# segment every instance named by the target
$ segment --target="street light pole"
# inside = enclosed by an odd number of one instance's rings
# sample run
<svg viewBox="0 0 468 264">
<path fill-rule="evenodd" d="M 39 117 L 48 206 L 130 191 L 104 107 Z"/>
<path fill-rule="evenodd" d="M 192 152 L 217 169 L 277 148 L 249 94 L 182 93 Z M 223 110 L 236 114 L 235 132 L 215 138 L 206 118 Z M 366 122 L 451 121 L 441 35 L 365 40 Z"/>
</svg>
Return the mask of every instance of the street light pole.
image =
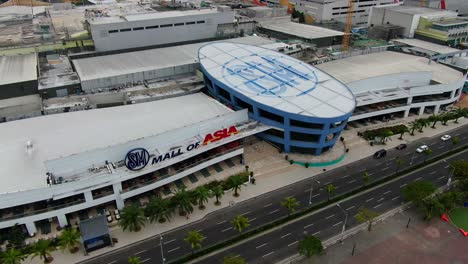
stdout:
<svg viewBox="0 0 468 264">
<path fill-rule="evenodd" d="M 163 250 L 163 238 L 161 232 L 160 232 L 158 227 L 156 224 L 156 229 L 159 234 L 160 238 L 160 246 L 161 254 L 162 264 L 163 264 L 167 263 L 165 261 Z"/>
<path fill-rule="evenodd" d="M 337 203 L 337 206 L 342 210 L 345 215 L 345 219 L 344 223 L 342 227 L 341 236 L 340 242 L 342 243 L 343 241 L 344 233 L 345 231 L 348 218 L 348 213 L 343 209 L 339 203 Z"/>
<path fill-rule="evenodd" d="M 311 186 L 309 197 L 309 205 L 313 204 L 312 203 L 312 197 L 313 187 L 313 183 L 312 181 Z M 318 182 L 318 187 L 320 187 L 320 181 L 316 180 L 317 184 Z"/>
<path fill-rule="evenodd" d="M 448 180 L 446 186 L 449 187 L 452 181 L 452 179 L 455 168 L 444 159 L 443 160 L 444 162 L 449 164 L 449 166 L 451 169 Z"/>
</svg>

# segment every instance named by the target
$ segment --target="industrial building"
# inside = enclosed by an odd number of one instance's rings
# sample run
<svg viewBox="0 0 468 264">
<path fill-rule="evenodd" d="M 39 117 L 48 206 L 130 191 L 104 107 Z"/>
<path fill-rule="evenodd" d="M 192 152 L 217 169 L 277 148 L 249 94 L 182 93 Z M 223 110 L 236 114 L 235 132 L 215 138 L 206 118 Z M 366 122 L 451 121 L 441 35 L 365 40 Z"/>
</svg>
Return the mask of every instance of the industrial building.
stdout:
<svg viewBox="0 0 468 264">
<path fill-rule="evenodd" d="M 443 45 L 455 46 L 462 42 L 468 41 L 468 21 L 459 20 L 457 12 L 422 7 L 402 6 L 393 6 L 389 7 L 373 7 L 370 14 L 369 23 L 370 27 L 389 24 L 403 27 L 403 31 L 402 36 L 409 38 L 416 38 Z"/>
<path fill-rule="evenodd" d="M 333 20 L 342 22 L 346 22 L 349 0 L 316 0 L 312 1 L 308 0 L 290 0 L 296 10 L 311 16 L 315 22 L 320 22 Z M 374 6 L 379 6 L 394 5 L 394 0 L 357 0 L 353 2 L 353 11 L 352 9 L 353 18 L 352 22 L 354 25 L 361 26 L 367 25 L 370 9 Z"/>
<path fill-rule="evenodd" d="M 200 9 L 198 10 L 157 12 L 136 14 L 120 16 L 110 16 L 96 17 L 87 19 L 87 23 L 93 39 L 96 51 L 101 51 L 124 50 L 162 45 L 168 44 L 183 43 L 213 39 L 218 36 L 218 26 L 234 22 L 234 12 L 219 12 L 215 9 Z"/>
<path fill-rule="evenodd" d="M 168 196 L 175 181 L 178 187 L 181 179 L 188 177 L 196 183 L 198 177 L 208 177 L 213 166 L 217 169 L 234 167 L 243 170 L 240 160 L 244 150 L 242 139 L 270 128 L 248 119 L 247 110 L 234 111 L 202 93 L 152 102 L 94 110 L 74 112 L 0 123 L 0 174 L 2 181 L 0 188 L 0 228 L 7 228 L 16 224 L 25 225 L 31 235 L 35 234 L 40 224 L 53 222 L 62 227 L 87 219 L 83 214 L 87 209 L 109 205 L 122 209 L 126 201 L 148 192 Z M 134 160 L 134 155 L 139 155 L 145 159 Z"/>
<path fill-rule="evenodd" d="M 204 75 L 205 84 L 212 95 L 221 101 L 237 109 L 248 109 L 249 117 L 261 123 L 275 128 L 259 135 L 261 137 L 273 143 L 286 152 L 295 152 L 319 155 L 333 146 L 344 128 L 355 107 L 355 98 L 349 89 L 342 83 L 325 73 L 305 63 L 280 53 L 264 48 L 241 44 L 229 43 L 214 43 L 202 47 L 199 51 L 200 68 Z"/>
<path fill-rule="evenodd" d="M 35 94 L 37 94 L 38 85 L 37 78 L 38 80 L 37 65 L 37 54 L 25 54 L 27 55 L 0 56 L 0 99 L 5 99 Z"/>
<path fill-rule="evenodd" d="M 434 62 L 430 63 L 427 58 L 395 52 L 387 51 L 378 53 L 356 56 L 317 65 L 318 68 L 346 84 L 351 90 L 356 98 L 357 105 L 352 115 L 349 119 L 351 125 L 357 121 L 364 123 L 375 120 L 385 120 L 408 117 L 410 115 L 421 115 L 425 113 L 437 113 L 455 103 L 460 97 L 464 83 L 463 73 L 443 65 Z"/>
<path fill-rule="evenodd" d="M 405 0 L 403 5 L 412 6 L 419 6 L 423 5 L 425 7 L 448 10 L 456 12 L 461 15 L 468 15 L 468 6 L 466 0 L 423 0 L 425 1 L 417 0 Z"/>
</svg>

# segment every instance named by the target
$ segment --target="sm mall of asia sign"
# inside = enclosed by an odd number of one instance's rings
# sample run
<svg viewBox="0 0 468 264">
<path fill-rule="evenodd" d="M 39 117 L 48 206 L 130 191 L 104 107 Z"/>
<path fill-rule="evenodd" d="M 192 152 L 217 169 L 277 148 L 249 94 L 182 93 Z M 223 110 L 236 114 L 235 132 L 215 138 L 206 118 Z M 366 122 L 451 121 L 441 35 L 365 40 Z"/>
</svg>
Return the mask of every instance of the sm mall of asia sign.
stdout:
<svg viewBox="0 0 468 264">
<path fill-rule="evenodd" d="M 201 145 L 206 145 L 210 143 L 218 141 L 238 133 L 236 126 L 230 126 L 232 127 L 222 129 L 206 135 L 203 142 L 199 141 L 188 145 L 184 148 L 180 147 L 175 148 L 167 153 L 157 156 L 153 157 L 151 163 L 156 164 L 165 161 L 196 149 Z M 125 164 L 128 169 L 133 171 L 137 171 L 143 169 L 150 161 L 150 153 L 146 149 L 142 148 L 136 148 L 131 150 L 126 154 L 125 159 Z"/>
</svg>

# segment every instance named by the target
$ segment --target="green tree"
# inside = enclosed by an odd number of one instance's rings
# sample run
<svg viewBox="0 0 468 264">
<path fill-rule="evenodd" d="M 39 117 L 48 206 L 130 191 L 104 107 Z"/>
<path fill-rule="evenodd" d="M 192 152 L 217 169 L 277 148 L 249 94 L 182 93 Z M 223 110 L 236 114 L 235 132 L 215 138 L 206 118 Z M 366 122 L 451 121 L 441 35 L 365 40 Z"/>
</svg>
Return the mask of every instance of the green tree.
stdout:
<svg viewBox="0 0 468 264">
<path fill-rule="evenodd" d="M 368 231 L 371 231 L 373 221 L 379 214 L 376 212 L 371 210 L 364 207 L 360 207 L 358 210 L 358 212 L 355 216 L 355 218 L 359 223 L 363 223 L 367 222 L 368 224 Z"/>
<path fill-rule="evenodd" d="M 196 231 L 189 231 L 187 237 L 183 240 L 185 241 L 191 246 L 192 252 L 193 254 L 194 250 L 198 249 L 202 247 L 202 243 L 205 238 L 200 232 Z"/>
<path fill-rule="evenodd" d="M 145 208 L 144 211 L 145 216 L 148 217 L 150 222 L 153 223 L 157 222 L 162 223 L 163 223 L 167 220 L 169 222 L 173 212 L 173 208 L 169 199 L 164 199 L 159 196 L 155 196 L 150 198 L 149 202 Z"/>
<path fill-rule="evenodd" d="M 37 256 L 45 263 L 49 263 L 53 261 L 53 257 L 51 256 L 51 252 L 55 251 L 55 247 L 52 244 L 50 240 L 42 239 L 40 239 L 32 246 L 31 251 L 32 258 L 34 258 Z"/>
<path fill-rule="evenodd" d="M 404 160 L 400 158 L 396 158 L 395 160 L 396 168 L 396 173 L 398 173 L 398 172 L 402 166 L 403 166 L 405 162 Z"/>
<path fill-rule="evenodd" d="M 441 117 L 438 115 L 434 114 L 432 115 L 428 118 L 428 120 L 431 124 L 432 122 L 432 124 L 431 128 L 435 129 L 436 127 L 437 122 L 441 121 Z"/>
<path fill-rule="evenodd" d="M 403 190 L 403 195 L 406 201 L 414 202 L 416 206 L 421 206 L 424 199 L 431 195 L 435 192 L 436 188 L 433 183 L 428 181 L 423 180 L 417 181 L 409 183 Z"/>
<path fill-rule="evenodd" d="M 240 196 L 239 195 L 238 191 L 240 190 L 243 183 L 244 183 L 244 178 L 239 175 L 233 175 L 235 176 L 231 176 L 228 180 L 228 183 L 230 187 L 234 189 L 234 196 L 236 197 Z"/>
<path fill-rule="evenodd" d="M 443 211 L 444 207 L 443 206 L 439 200 L 433 197 L 428 197 L 422 201 L 419 207 L 424 213 L 425 215 L 424 220 L 428 220 L 432 219 L 434 215 L 440 215 Z"/>
<path fill-rule="evenodd" d="M 6 237 L 10 244 L 14 245 L 16 247 L 21 247 L 23 244 L 26 237 L 25 233 L 22 227 L 17 223 L 13 226 L 12 226 L 6 236 Z"/>
<path fill-rule="evenodd" d="M 124 207 L 121 211 L 121 218 L 119 222 L 119 224 L 122 228 L 124 231 L 128 230 L 132 232 L 136 232 L 142 229 L 140 228 L 145 225 L 145 218 L 143 209 L 134 204 L 133 204 L 126 207 Z"/>
<path fill-rule="evenodd" d="M 0 254 L 0 263 L 5 264 L 21 264 L 21 262 L 25 260 L 27 256 L 20 250 L 18 250 L 14 248 L 10 248 L 10 249 L 1 253 Z"/>
<path fill-rule="evenodd" d="M 219 205 L 222 203 L 218 200 L 224 195 L 224 191 L 221 185 L 217 185 L 213 187 L 212 186 L 211 190 L 216 199 L 215 205 Z"/>
<path fill-rule="evenodd" d="M 329 201 L 331 197 L 331 195 L 332 197 L 335 192 L 336 191 L 336 187 L 332 184 L 328 184 L 326 188 L 328 195 L 328 201 Z"/>
<path fill-rule="evenodd" d="M 60 247 L 63 251 L 68 249 L 71 254 L 75 253 L 79 250 L 80 240 L 80 234 L 76 228 L 67 228 L 62 231 L 62 232 L 58 238 L 58 243 Z"/>
<path fill-rule="evenodd" d="M 368 172 L 364 172 L 362 176 L 362 178 L 364 185 L 366 185 L 370 182 L 371 178 Z"/>
<path fill-rule="evenodd" d="M 456 136 L 455 135 L 452 139 L 452 144 L 455 145 L 459 144 L 461 141 L 460 137 Z"/>
<path fill-rule="evenodd" d="M 382 143 L 385 144 L 386 144 L 386 141 L 391 140 L 391 136 L 395 135 L 394 134 L 390 129 L 385 129 L 381 132 L 380 136 L 382 140 Z"/>
<path fill-rule="evenodd" d="M 315 255 L 320 255 L 324 253 L 324 249 L 322 243 L 320 239 L 314 236 L 307 236 L 299 242 L 298 248 L 299 254 L 309 258 Z"/>
<path fill-rule="evenodd" d="M 228 255 L 223 258 L 223 264 L 247 264 L 247 263 L 244 258 L 240 257 L 241 256 Z"/>
<path fill-rule="evenodd" d="M 191 193 L 186 191 L 185 188 L 183 188 L 177 190 L 171 200 L 174 205 L 178 208 L 180 216 L 184 216 L 193 212 L 193 208 L 192 203 L 193 199 L 192 198 Z"/>
<path fill-rule="evenodd" d="M 403 138 L 403 136 L 404 134 L 409 132 L 409 130 L 407 126 L 403 125 L 402 125 L 400 126 L 399 126 L 397 130 L 397 134 L 401 134 L 400 135 L 399 139 L 402 140 Z"/>
<path fill-rule="evenodd" d="M 420 125 L 417 121 L 417 120 L 410 122 L 409 125 L 410 135 L 414 136 L 414 132 L 419 129 Z"/>
<path fill-rule="evenodd" d="M 441 194 L 438 198 L 439 201 L 443 207 L 444 212 L 449 212 L 453 209 L 461 205 L 464 199 L 463 194 L 462 192 L 456 191 L 452 191 Z"/>
<path fill-rule="evenodd" d="M 453 117 L 454 117 L 452 113 L 448 112 L 441 114 L 441 119 L 442 125 L 446 126 L 448 121 L 453 119 Z"/>
<path fill-rule="evenodd" d="M 128 264 L 141 264 L 142 262 L 140 261 L 140 257 L 134 256 L 132 256 L 128 258 Z"/>
<path fill-rule="evenodd" d="M 297 198 L 291 197 L 286 197 L 280 204 L 288 210 L 288 216 L 290 213 L 294 213 L 296 210 L 296 208 L 301 204 L 295 199 Z"/>
<path fill-rule="evenodd" d="M 468 161 L 462 160 L 459 160 L 451 162 L 452 167 L 451 167 L 453 171 L 452 172 L 455 177 L 461 180 L 464 179 L 468 179 Z"/>
<path fill-rule="evenodd" d="M 452 112 L 453 119 L 455 120 L 455 123 L 458 123 L 458 119 L 464 117 L 468 117 L 468 109 L 464 108 L 458 108 L 453 111 Z"/>
<path fill-rule="evenodd" d="M 432 149 L 428 148 L 423 151 L 423 152 L 425 156 L 424 162 L 426 162 L 430 155 L 432 155 L 433 152 Z"/>
<path fill-rule="evenodd" d="M 429 123 L 428 119 L 422 118 L 414 120 L 419 124 L 418 128 L 419 130 L 417 131 L 421 133 L 423 132 L 423 128 L 427 127 Z"/>
<path fill-rule="evenodd" d="M 204 203 L 208 202 L 208 199 L 212 197 L 210 190 L 206 187 L 204 186 L 199 186 L 194 190 L 193 195 L 195 200 L 198 204 L 198 208 L 201 210 L 205 209 L 205 207 Z"/>
<path fill-rule="evenodd" d="M 231 223 L 233 224 L 234 229 L 238 230 L 241 233 L 244 229 L 249 227 L 250 225 L 248 218 L 245 217 L 241 215 L 237 215 L 232 221 Z"/>
</svg>

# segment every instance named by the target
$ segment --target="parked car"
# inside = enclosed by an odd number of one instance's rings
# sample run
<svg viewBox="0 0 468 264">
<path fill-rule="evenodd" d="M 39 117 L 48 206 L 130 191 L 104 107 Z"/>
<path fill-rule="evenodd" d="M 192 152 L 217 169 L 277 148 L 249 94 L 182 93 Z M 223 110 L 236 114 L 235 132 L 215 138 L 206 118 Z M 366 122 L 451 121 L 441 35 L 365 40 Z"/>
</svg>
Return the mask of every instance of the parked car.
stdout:
<svg viewBox="0 0 468 264">
<path fill-rule="evenodd" d="M 374 153 L 373 157 L 377 159 L 381 158 L 386 156 L 387 152 L 385 149 L 382 149 Z"/>
<path fill-rule="evenodd" d="M 400 144 L 395 148 L 398 150 L 402 150 L 407 148 L 407 144 Z"/>
<path fill-rule="evenodd" d="M 421 153 L 430 148 L 426 145 L 423 145 L 418 148 L 416 150 L 417 153 Z"/>
<path fill-rule="evenodd" d="M 444 134 L 441 138 L 442 141 L 446 141 L 452 138 L 451 137 L 451 136 L 447 134 L 445 136 Z"/>
</svg>

